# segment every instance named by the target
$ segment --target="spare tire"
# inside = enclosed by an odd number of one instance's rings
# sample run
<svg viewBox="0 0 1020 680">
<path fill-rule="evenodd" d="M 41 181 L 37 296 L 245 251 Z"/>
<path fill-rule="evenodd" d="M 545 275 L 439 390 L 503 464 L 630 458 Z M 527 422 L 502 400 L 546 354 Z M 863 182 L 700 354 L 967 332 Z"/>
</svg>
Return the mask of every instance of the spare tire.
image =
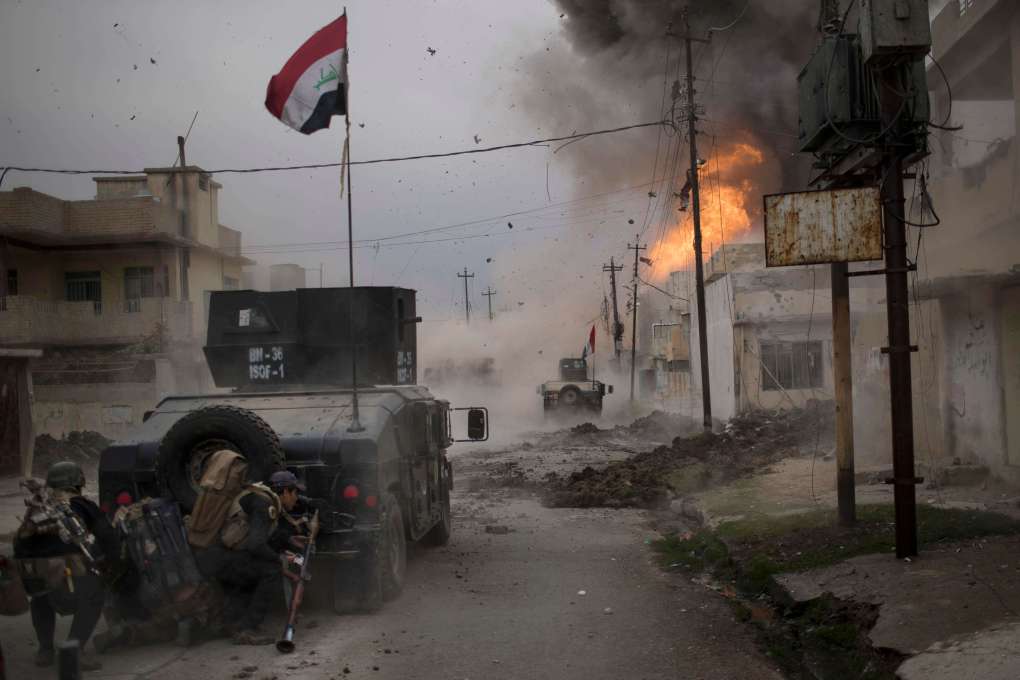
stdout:
<svg viewBox="0 0 1020 680">
<path fill-rule="evenodd" d="M 576 387 L 572 385 L 568 385 L 561 390 L 559 396 L 559 405 L 568 408 L 579 408 L 582 401 L 582 396 L 580 390 Z"/>
<path fill-rule="evenodd" d="M 186 513 L 192 509 L 199 493 L 199 484 L 205 459 L 217 450 L 228 449 L 242 454 L 248 462 L 250 480 L 263 482 L 274 472 L 283 468 L 284 454 L 279 438 L 272 428 L 260 417 L 250 410 L 228 405 L 214 405 L 190 412 L 175 423 L 161 440 L 158 456 L 159 474 L 170 493 L 181 505 Z"/>
</svg>

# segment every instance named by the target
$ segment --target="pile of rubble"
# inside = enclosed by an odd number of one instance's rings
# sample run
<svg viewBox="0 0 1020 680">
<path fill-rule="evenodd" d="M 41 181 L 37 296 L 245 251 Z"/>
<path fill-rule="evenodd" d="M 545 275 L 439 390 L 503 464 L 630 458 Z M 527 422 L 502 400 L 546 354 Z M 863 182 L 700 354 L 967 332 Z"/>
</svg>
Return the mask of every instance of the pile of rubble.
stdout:
<svg viewBox="0 0 1020 680">
<path fill-rule="evenodd" d="M 36 436 L 33 463 L 33 476 L 44 476 L 49 466 L 56 462 L 67 460 L 77 462 L 87 471 L 96 466 L 102 451 L 112 442 L 99 433 L 92 431 L 73 431 L 58 439 L 46 434 Z"/>
<path fill-rule="evenodd" d="M 801 454 L 822 455 L 832 447 L 833 411 L 829 403 L 814 403 L 808 408 L 777 412 L 757 411 L 741 415 L 730 421 L 720 433 L 704 433 L 686 437 L 675 437 L 670 446 L 660 446 L 598 469 L 588 467 L 567 476 L 549 474 L 546 479 L 545 504 L 556 507 L 661 507 L 677 495 L 699 489 L 711 484 L 759 472 L 768 465 L 784 458 Z"/>
</svg>

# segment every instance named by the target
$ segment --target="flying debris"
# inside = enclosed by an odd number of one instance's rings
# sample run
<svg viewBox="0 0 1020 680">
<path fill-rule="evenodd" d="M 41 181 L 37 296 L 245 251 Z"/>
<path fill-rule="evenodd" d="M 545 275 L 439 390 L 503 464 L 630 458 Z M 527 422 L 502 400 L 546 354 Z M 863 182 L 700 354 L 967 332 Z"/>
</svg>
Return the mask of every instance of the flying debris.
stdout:
<svg viewBox="0 0 1020 680">
<path fill-rule="evenodd" d="M 155 59 L 150 57 L 150 63 L 154 65 L 157 63 Z"/>
<path fill-rule="evenodd" d="M 428 52 L 430 56 L 434 56 L 436 54 L 437 50 L 433 48 L 429 47 L 427 47 L 426 51 Z"/>
<path fill-rule="evenodd" d="M 479 135 L 475 134 L 474 137 L 473 137 L 476 144 L 480 143 L 481 139 Z"/>
<path fill-rule="evenodd" d="M 634 219 L 628 219 L 628 224 L 634 224 Z"/>
<path fill-rule="evenodd" d="M 649 198 L 656 198 L 657 196 L 656 192 L 653 191 L 649 191 L 648 194 L 647 194 Z"/>
<path fill-rule="evenodd" d="M 653 260 L 649 258 L 643 256 L 639 258 L 641 262 L 649 266 L 653 266 Z"/>
<path fill-rule="evenodd" d="M 513 225 L 512 222 L 508 222 L 507 224 L 509 229 L 513 229 Z"/>
</svg>

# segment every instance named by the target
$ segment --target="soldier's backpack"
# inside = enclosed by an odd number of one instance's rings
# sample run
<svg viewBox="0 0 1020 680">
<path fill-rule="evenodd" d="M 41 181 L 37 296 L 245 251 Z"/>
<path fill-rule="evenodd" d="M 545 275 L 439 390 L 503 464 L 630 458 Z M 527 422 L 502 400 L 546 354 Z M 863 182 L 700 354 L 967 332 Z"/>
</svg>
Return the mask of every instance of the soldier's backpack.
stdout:
<svg viewBox="0 0 1020 680">
<path fill-rule="evenodd" d="M 277 522 L 282 512 L 282 504 L 278 495 L 266 486 L 260 483 L 256 483 L 245 487 L 234 499 L 231 505 L 221 533 L 221 541 L 224 546 L 230 549 L 238 548 L 248 536 L 249 530 L 249 519 L 241 505 L 241 500 L 246 496 L 252 494 L 260 495 L 269 502 L 269 515 L 274 530 Z"/>
<path fill-rule="evenodd" d="M 187 531 L 188 543 L 197 548 L 207 548 L 217 539 L 235 500 L 245 487 L 248 465 L 244 457 L 234 451 L 222 450 L 212 454 L 207 461 L 199 484 L 200 490 L 197 500 L 187 521 Z"/>
<path fill-rule="evenodd" d="M 194 590 L 203 580 L 199 572 L 189 544 L 183 520 L 177 503 L 168 499 L 147 499 L 120 509 L 114 517 L 114 525 L 121 534 L 127 555 L 137 570 L 140 580 L 138 595 L 141 602 L 146 608 L 153 610 L 176 601 Z"/>
</svg>

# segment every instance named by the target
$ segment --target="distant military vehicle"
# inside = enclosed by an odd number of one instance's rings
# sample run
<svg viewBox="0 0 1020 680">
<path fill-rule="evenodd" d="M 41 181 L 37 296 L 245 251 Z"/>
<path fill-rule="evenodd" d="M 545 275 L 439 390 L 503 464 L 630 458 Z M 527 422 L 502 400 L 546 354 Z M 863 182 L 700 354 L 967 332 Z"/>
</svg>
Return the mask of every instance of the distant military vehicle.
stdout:
<svg viewBox="0 0 1020 680">
<path fill-rule="evenodd" d="M 253 476 L 262 481 L 279 468 L 290 469 L 303 482 L 321 520 L 316 559 L 331 558 L 333 606 L 338 613 L 373 610 L 402 590 L 409 542 L 443 545 L 451 535 L 450 493 L 454 478 L 445 450 L 453 443 L 451 411 L 467 411 L 467 435 L 473 441 L 488 439 L 487 411 L 483 408 L 455 409 L 416 383 L 416 323 L 414 290 L 389 287 L 361 287 L 350 289 L 306 289 L 271 293 L 236 291 L 212 293 L 205 355 L 217 387 L 234 388 L 225 393 L 169 397 L 162 400 L 132 435 L 108 447 L 101 456 L 99 479 L 101 505 L 110 513 L 143 497 L 172 496 L 187 514 L 195 503 L 205 458 L 221 448 L 233 449 L 246 456 Z M 351 338 L 358 344 L 358 423 L 354 422 Z"/>
<path fill-rule="evenodd" d="M 538 389 L 543 398 L 544 411 L 548 415 L 555 412 L 561 413 L 588 412 L 601 413 L 605 395 L 613 393 L 613 387 L 588 377 L 588 366 L 585 358 L 564 358 L 559 360 L 559 379 L 544 382 Z"/>
</svg>

